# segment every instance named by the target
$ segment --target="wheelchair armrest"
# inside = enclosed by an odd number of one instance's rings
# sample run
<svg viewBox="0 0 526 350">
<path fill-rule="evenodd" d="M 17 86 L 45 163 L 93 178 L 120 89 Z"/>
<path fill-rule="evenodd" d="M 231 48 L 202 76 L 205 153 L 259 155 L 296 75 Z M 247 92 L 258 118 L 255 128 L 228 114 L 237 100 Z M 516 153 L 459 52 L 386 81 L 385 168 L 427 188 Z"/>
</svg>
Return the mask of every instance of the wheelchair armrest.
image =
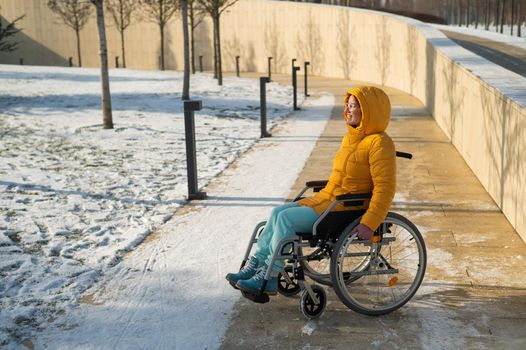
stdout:
<svg viewBox="0 0 526 350">
<path fill-rule="evenodd" d="M 373 196 L 372 195 L 371 193 L 365 193 L 361 194 L 348 194 L 336 196 L 336 201 L 356 200 L 362 200 L 369 199 Z"/>
<path fill-rule="evenodd" d="M 310 181 L 306 182 L 305 186 L 309 188 L 316 187 L 324 187 L 327 185 L 328 181 L 329 180 L 313 180 L 315 181 Z"/>
<path fill-rule="evenodd" d="M 320 191 L 327 185 L 328 181 L 326 180 L 317 180 L 313 181 L 310 181 L 306 182 L 305 186 L 296 196 L 293 201 L 297 201 L 301 199 L 303 194 L 309 189 L 313 188 L 312 189 L 313 192 L 318 192 Z"/>
</svg>

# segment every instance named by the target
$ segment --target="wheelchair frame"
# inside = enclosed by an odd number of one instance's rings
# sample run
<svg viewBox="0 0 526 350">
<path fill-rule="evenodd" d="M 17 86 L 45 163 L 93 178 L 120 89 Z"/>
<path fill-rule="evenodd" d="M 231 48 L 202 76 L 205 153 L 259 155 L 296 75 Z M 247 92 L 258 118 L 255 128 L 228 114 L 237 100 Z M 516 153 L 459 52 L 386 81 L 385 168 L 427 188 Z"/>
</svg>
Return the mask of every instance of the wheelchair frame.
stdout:
<svg viewBox="0 0 526 350">
<path fill-rule="evenodd" d="M 409 301 L 418 289 L 424 277 L 427 259 L 424 240 L 415 225 L 409 220 L 401 215 L 389 212 L 385 220 L 375 232 L 372 240 L 359 240 L 356 233 L 352 234 L 352 229 L 359 223 L 361 215 L 356 218 L 341 232 L 336 240 L 326 233 L 325 237 L 318 235 L 318 227 L 339 203 L 354 206 L 363 205 L 364 201 L 371 198 L 373 194 L 349 194 L 338 196 L 313 224 L 312 235 L 298 233 L 294 236 L 282 239 L 275 250 L 269 266 L 273 266 L 276 260 L 283 260 L 292 264 L 284 266 L 278 278 L 278 291 L 285 296 L 292 296 L 302 291 L 300 310 L 307 319 L 319 318 L 325 310 L 327 299 L 325 290 L 317 284 L 310 285 L 305 279 L 305 275 L 319 283 L 332 286 L 341 301 L 352 310 L 367 315 L 379 315 L 391 312 L 399 308 Z M 408 290 L 400 295 L 401 299 L 384 307 L 367 306 L 365 300 L 370 296 L 367 286 L 361 289 L 357 288 L 359 297 L 355 297 L 347 290 L 352 283 L 368 276 L 394 275 L 388 282 L 388 287 L 396 286 L 399 274 L 404 273 L 382 256 L 381 249 L 388 250 L 387 253 L 392 253 L 390 245 L 397 241 L 396 237 L 389 237 L 390 229 L 394 224 L 407 231 L 410 237 L 405 240 L 415 244 L 418 251 L 417 272 Z M 270 300 L 268 294 L 264 292 L 272 271 L 269 267 L 266 272 L 261 290 L 258 294 L 242 292 L 245 297 L 258 303 L 265 303 Z M 324 259 L 330 250 L 330 274 L 320 274 L 308 267 L 311 258 Z M 245 264 L 266 223 L 265 221 L 258 223 L 252 234 L 241 265 L 241 269 Z M 316 192 L 325 187 L 327 181 L 309 181 L 294 199 L 296 202 L 309 188 Z M 358 266 L 349 272 L 344 272 L 343 263 L 353 258 L 362 259 Z M 351 252 L 347 251 L 351 245 L 362 246 L 368 251 Z M 303 256 L 303 248 L 315 248 L 314 252 Z M 397 156 L 412 159 L 412 154 L 397 152 Z M 280 288 L 280 279 L 286 283 L 286 289 Z M 396 294 L 392 290 L 393 300 Z"/>
</svg>

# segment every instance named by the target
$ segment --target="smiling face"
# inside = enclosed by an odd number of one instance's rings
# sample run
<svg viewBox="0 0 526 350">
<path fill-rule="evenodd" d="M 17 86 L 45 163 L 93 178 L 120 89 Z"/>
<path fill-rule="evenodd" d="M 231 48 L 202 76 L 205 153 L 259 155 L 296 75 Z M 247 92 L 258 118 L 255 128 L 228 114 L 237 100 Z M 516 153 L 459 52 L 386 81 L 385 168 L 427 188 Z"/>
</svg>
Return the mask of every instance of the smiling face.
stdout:
<svg viewBox="0 0 526 350">
<path fill-rule="evenodd" d="M 345 106 L 345 119 L 347 124 L 351 126 L 355 127 L 359 126 L 360 123 L 362 118 L 362 114 L 359 103 L 355 96 L 351 95 L 350 95 L 346 105 Z"/>
</svg>

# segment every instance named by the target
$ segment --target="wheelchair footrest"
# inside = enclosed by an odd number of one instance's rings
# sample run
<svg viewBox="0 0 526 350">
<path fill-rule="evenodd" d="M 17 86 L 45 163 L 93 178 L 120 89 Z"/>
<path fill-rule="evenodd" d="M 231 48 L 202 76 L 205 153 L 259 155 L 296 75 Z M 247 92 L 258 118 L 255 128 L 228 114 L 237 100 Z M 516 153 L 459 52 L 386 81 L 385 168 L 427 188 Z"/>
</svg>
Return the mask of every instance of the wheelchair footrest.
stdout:
<svg viewBox="0 0 526 350">
<path fill-rule="evenodd" d="M 259 294 L 254 294 L 242 291 L 242 295 L 246 298 L 256 303 L 262 304 L 266 303 L 270 301 L 269 295 L 267 293 Z"/>
</svg>

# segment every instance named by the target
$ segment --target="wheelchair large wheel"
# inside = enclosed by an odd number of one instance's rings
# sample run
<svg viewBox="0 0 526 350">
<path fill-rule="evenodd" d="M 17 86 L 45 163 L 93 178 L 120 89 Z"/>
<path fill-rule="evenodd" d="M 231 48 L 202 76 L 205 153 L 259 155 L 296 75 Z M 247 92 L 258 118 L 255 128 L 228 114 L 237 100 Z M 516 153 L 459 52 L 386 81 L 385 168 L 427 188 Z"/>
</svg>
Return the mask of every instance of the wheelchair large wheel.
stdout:
<svg viewBox="0 0 526 350">
<path fill-rule="evenodd" d="M 403 216 L 395 213 L 389 213 L 377 232 L 381 238 L 380 242 L 374 243 L 352 239 L 351 233 L 356 223 L 349 225 L 340 236 L 332 255 L 331 264 L 331 276 L 334 289 L 339 298 L 346 306 L 355 311 L 367 315 L 382 315 L 393 311 L 399 308 L 409 301 L 419 288 L 424 276 L 427 258 L 424 240 L 415 225 Z"/>
</svg>

